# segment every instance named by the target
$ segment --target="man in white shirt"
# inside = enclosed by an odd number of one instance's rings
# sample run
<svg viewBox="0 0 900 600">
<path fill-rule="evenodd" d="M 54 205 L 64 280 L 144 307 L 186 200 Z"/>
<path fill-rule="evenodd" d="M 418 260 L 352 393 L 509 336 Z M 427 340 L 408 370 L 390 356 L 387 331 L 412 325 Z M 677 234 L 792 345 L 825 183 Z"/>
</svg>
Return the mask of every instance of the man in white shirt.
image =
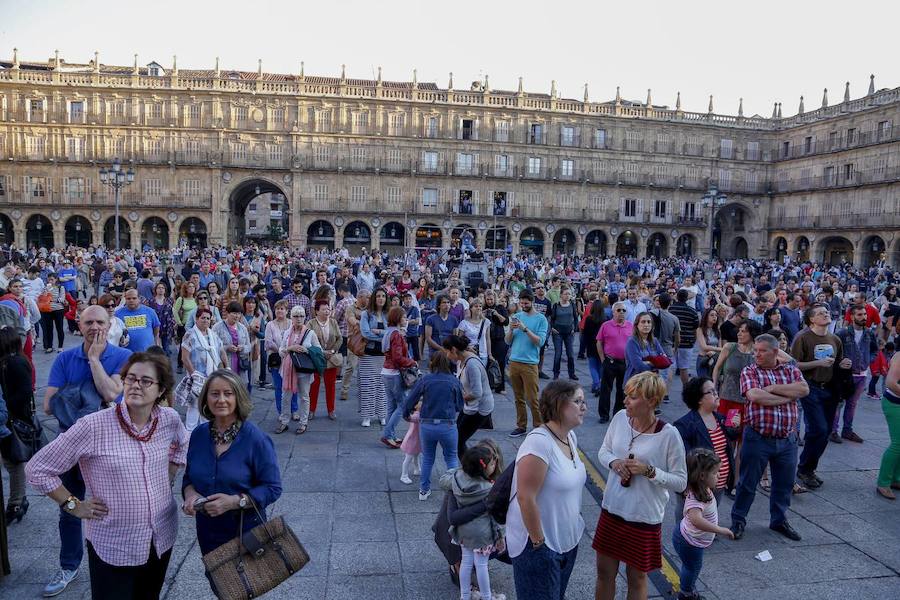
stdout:
<svg viewBox="0 0 900 600">
<path fill-rule="evenodd" d="M 635 287 L 630 287 L 627 291 L 627 301 L 625 301 L 626 315 L 626 320 L 632 322 L 636 322 L 638 315 L 648 311 L 646 305 L 638 300 L 638 289 Z"/>
</svg>

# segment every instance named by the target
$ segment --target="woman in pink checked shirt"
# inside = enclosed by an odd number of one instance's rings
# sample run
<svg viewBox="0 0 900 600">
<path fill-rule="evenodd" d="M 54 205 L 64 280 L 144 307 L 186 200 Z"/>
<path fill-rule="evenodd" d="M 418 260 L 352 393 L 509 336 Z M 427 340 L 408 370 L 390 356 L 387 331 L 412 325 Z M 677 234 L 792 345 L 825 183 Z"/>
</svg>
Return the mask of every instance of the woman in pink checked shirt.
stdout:
<svg viewBox="0 0 900 600">
<path fill-rule="evenodd" d="M 130 356 L 121 373 L 124 398 L 121 403 L 78 419 L 73 426 L 36 454 L 26 467 L 28 483 L 57 502 L 64 510 L 85 521 L 92 595 L 93 600 L 151 599 L 159 597 L 177 531 L 177 507 L 172 494 L 172 483 L 179 468 L 185 464 L 188 436 L 180 418 L 174 409 L 158 405 L 164 400 L 171 401 L 174 380 L 168 358 L 148 353 L 136 353 Z M 62 485 L 59 475 L 71 469 L 77 462 L 80 466 L 87 488 L 87 499 L 81 502 Z"/>
</svg>

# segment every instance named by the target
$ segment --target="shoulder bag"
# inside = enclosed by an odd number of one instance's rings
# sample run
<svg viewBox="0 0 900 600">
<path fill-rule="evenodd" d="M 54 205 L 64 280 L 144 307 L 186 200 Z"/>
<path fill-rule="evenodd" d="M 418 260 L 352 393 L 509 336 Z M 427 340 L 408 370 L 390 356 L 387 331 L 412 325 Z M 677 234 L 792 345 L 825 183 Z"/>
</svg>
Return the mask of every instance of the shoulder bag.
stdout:
<svg viewBox="0 0 900 600">
<path fill-rule="evenodd" d="M 306 374 L 315 373 L 317 370 L 312 359 L 308 353 L 304 353 L 292 351 L 290 354 L 293 367 L 297 373 Z M 309 328 L 308 327 L 300 341 L 300 345 L 302 346 L 309 332 Z"/>
<path fill-rule="evenodd" d="M 30 400 L 30 416 L 25 420 L 10 416 L 8 420 L 8 427 L 11 433 L 8 442 L 3 445 L 5 450 L 4 457 L 13 464 L 27 463 L 48 441 L 46 434 L 36 414 L 34 399 L 33 393 Z M 3 387 L 6 388 L 6 365 L 4 364 L 2 369 L 3 377 Z"/>
<path fill-rule="evenodd" d="M 238 536 L 203 556 L 202 560 L 215 595 L 221 600 L 248 600 L 259 596 L 273 589 L 303 568 L 311 559 L 294 532 L 280 515 L 267 522 L 253 503 L 255 510 L 262 523 L 243 534 L 243 510 L 240 514 Z"/>
</svg>

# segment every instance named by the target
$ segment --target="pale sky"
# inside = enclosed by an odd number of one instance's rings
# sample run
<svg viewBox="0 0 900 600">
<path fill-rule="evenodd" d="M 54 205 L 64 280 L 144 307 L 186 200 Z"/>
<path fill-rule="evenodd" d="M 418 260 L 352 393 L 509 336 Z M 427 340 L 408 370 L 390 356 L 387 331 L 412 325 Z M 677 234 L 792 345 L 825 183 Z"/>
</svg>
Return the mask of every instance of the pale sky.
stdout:
<svg viewBox="0 0 900 600">
<path fill-rule="evenodd" d="M 556 79 L 560 96 L 582 99 L 584 83 L 588 83 L 591 101 L 612 100 L 619 84 L 623 98 L 644 102 L 651 87 L 653 104 L 674 106 L 676 91 L 681 91 L 683 109 L 705 112 L 712 93 L 716 113 L 736 114 L 740 96 L 744 98 L 744 114 L 770 116 L 774 101 L 783 101 L 783 116 L 795 114 L 802 94 L 807 112 L 821 105 L 823 88 L 828 88 L 830 104 L 842 101 L 845 81 L 850 81 L 852 98 L 866 94 L 870 73 L 876 74 L 876 89 L 900 86 L 896 65 L 897 49 L 891 33 L 900 16 L 898 3 L 860 0 L 850 3 L 833 0 L 758 0 L 751 2 L 708 1 L 552 2 L 529 0 L 454 0 L 448 3 L 425 0 L 333 0 L 326 2 L 271 0 L 156 0 L 152 2 L 76 0 L 0 0 L 0 56 L 11 57 L 13 47 L 18 47 L 20 60 L 47 60 L 57 48 L 68 62 L 88 62 L 98 50 L 103 64 L 131 65 L 136 52 L 142 65 L 154 60 L 168 68 L 177 54 L 179 68 L 212 68 L 218 55 L 222 69 L 256 70 L 261 57 L 264 71 L 296 73 L 303 59 L 307 75 L 339 76 L 342 62 L 347 65 L 347 77 L 372 78 L 378 65 L 383 67 L 383 79 L 409 81 L 415 68 L 420 82 L 432 81 L 445 88 L 452 70 L 456 90 L 487 74 L 492 88 L 514 90 L 521 75 L 527 91 L 549 93 L 551 80 Z"/>
</svg>

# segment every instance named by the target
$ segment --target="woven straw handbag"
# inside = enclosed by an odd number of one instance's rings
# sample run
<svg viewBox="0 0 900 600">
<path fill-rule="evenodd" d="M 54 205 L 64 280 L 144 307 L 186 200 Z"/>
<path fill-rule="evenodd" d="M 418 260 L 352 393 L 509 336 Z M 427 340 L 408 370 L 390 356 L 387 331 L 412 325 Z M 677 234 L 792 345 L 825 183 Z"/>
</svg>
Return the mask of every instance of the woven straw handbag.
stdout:
<svg viewBox="0 0 900 600">
<path fill-rule="evenodd" d="M 238 536 L 202 557 L 213 591 L 220 600 L 247 600 L 255 598 L 271 590 L 300 570 L 310 561 L 310 556 L 281 515 L 265 522 L 254 504 L 253 508 L 264 522 L 242 535 L 243 527 L 243 510 L 241 512 Z"/>
</svg>

